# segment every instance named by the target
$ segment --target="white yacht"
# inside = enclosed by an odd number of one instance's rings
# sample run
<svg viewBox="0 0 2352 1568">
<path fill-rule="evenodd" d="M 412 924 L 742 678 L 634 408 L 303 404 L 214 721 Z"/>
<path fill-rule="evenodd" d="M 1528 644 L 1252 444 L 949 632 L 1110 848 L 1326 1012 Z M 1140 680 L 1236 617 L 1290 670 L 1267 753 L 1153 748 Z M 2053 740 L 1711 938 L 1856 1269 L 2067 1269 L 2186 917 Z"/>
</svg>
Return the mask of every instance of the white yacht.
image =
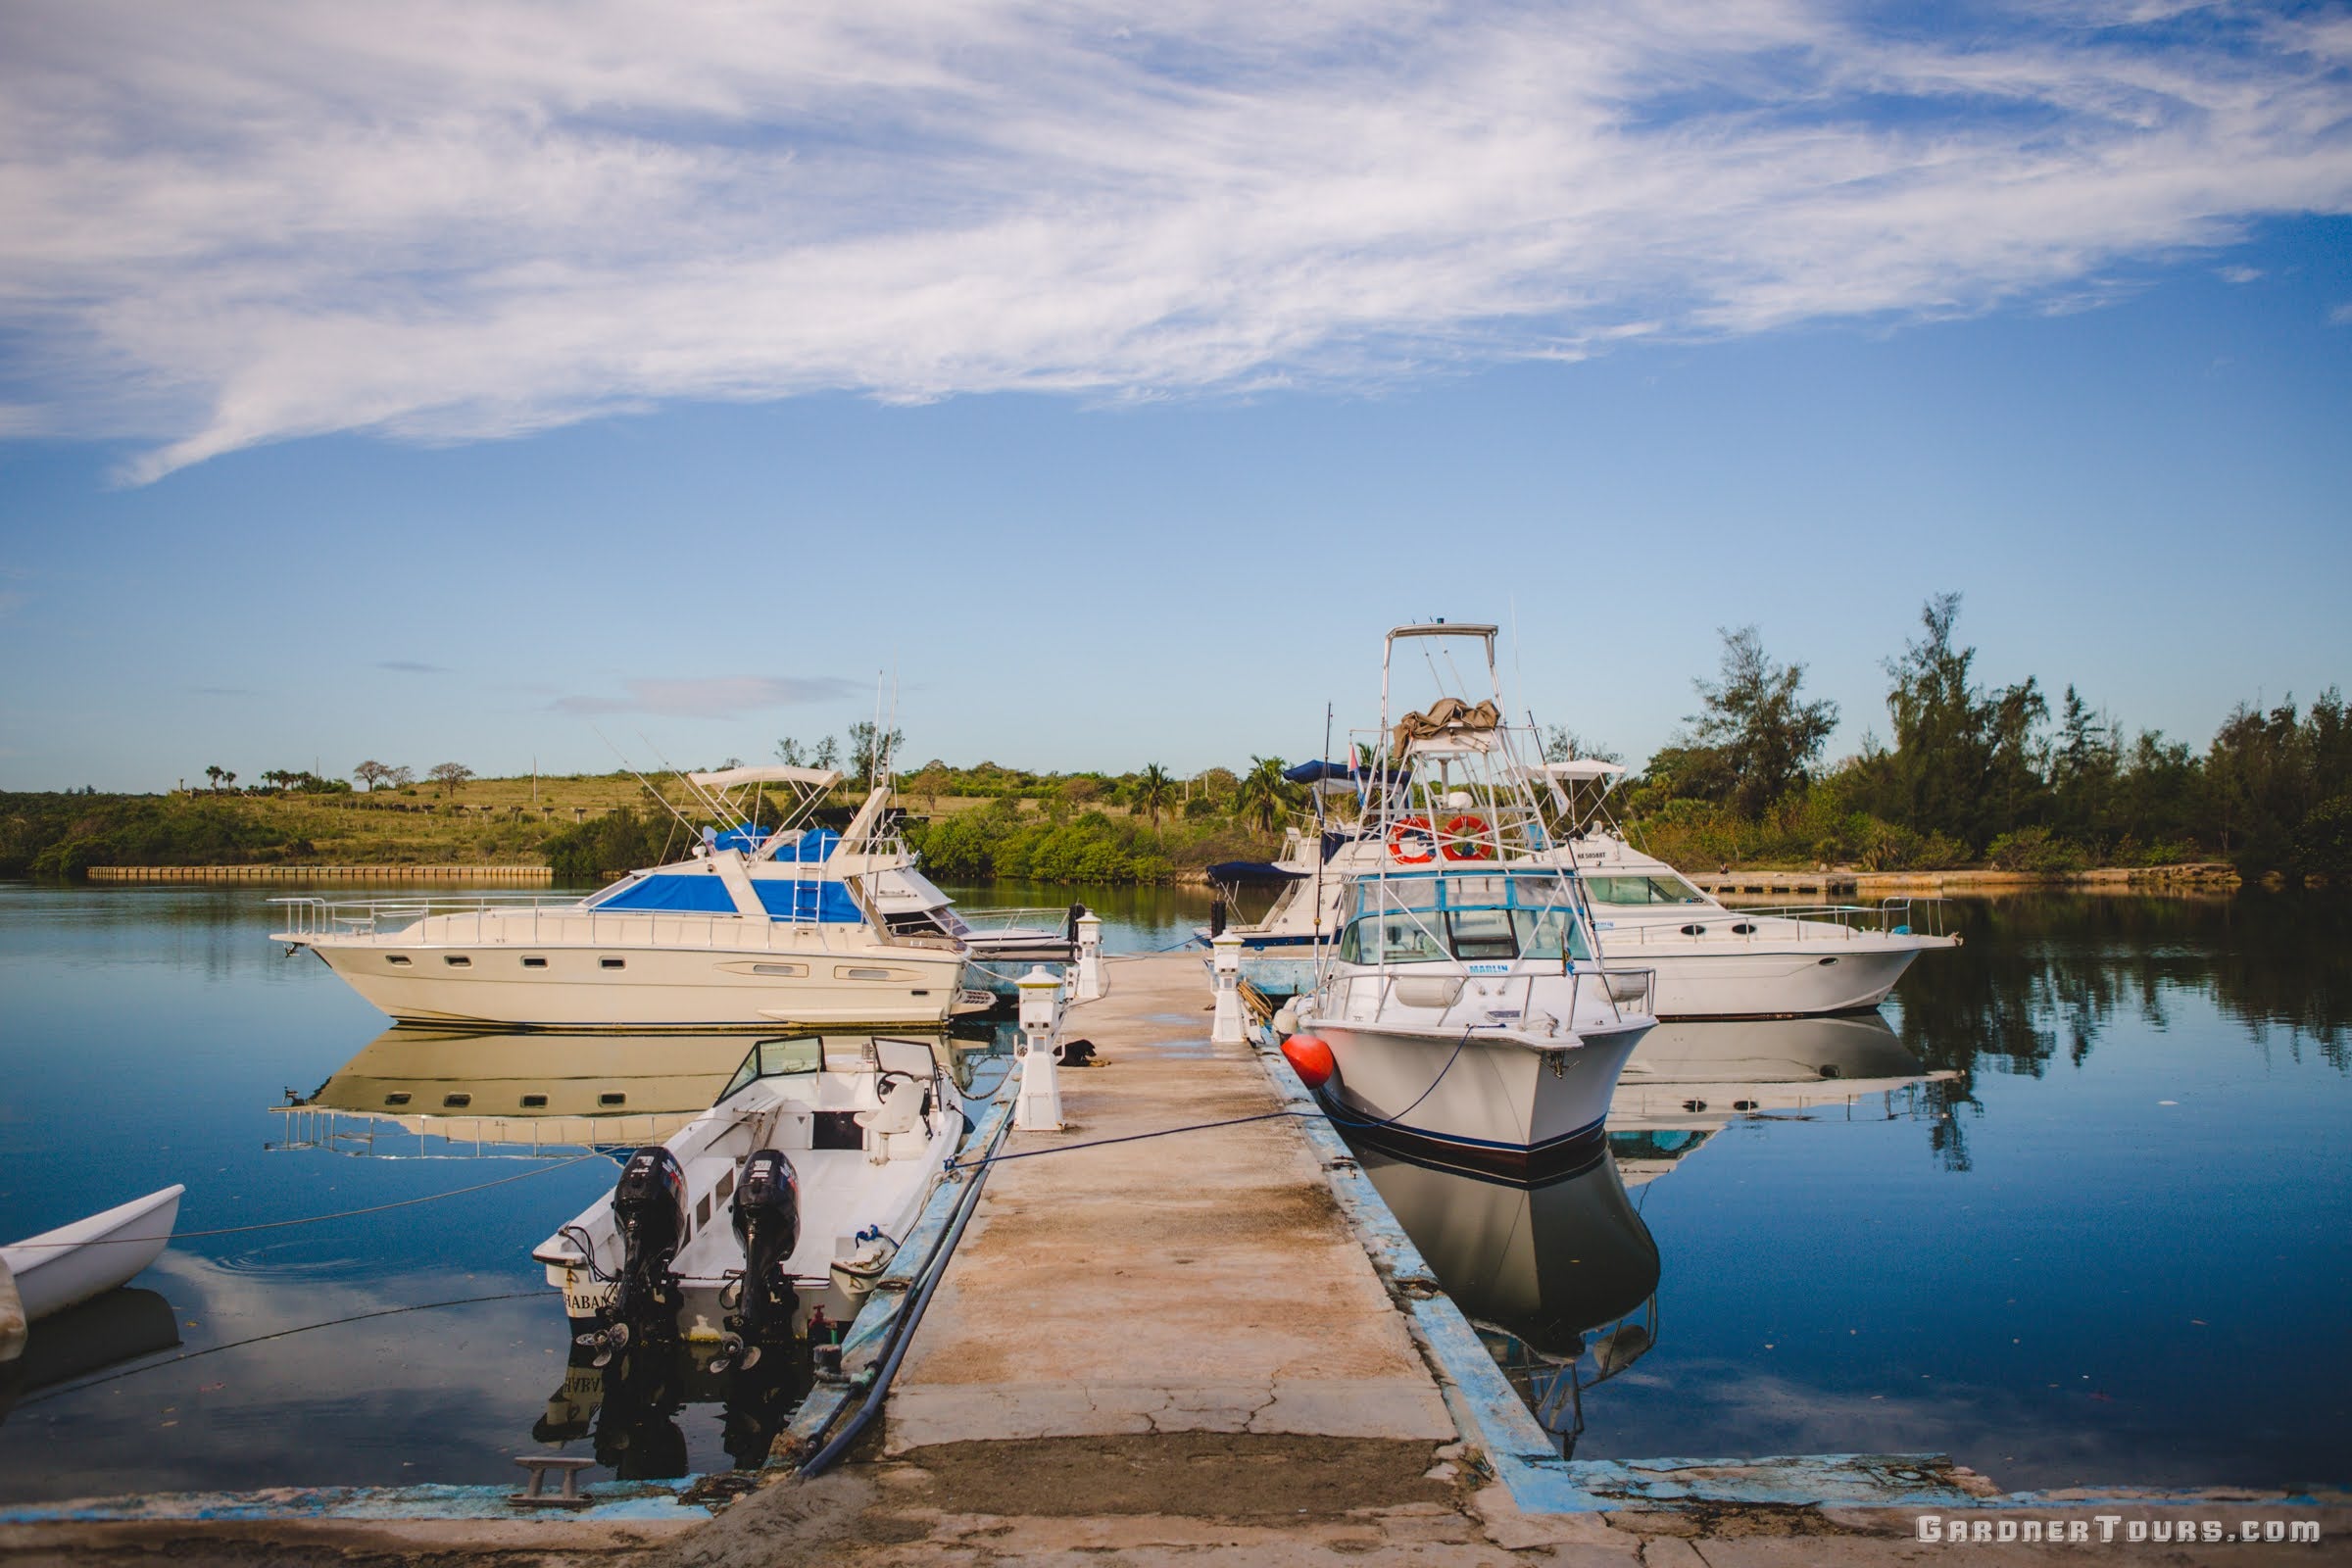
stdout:
<svg viewBox="0 0 2352 1568">
<path fill-rule="evenodd" d="M 1620 764 L 1578 759 L 1530 769 L 1529 782 L 1544 809 L 1533 858 L 1573 870 L 1582 880 L 1602 958 L 1656 972 L 1655 1012 L 1662 1019 L 1802 1017 L 1867 1009 L 1883 1001 L 1920 952 L 1958 945 L 1959 938 L 1915 929 L 1915 920 L 1938 906 L 1898 898 L 1878 906 L 1731 909 L 1673 868 L 1628 844 L 1596 808 L 1626 769 Z M 1315 833 L 1293 829 L 1280 859 L 1260 866 L 1235 863 L 1218 869 L 1284 884 L 1263 919 L 1234 928 L 1251 956 L 1250 978 L 1272 994 L 1304 988 L 1313 944 L 1334 929 L 1348 879 L 1382 863 L 1387 855 L 1378 835 L 1352 822 Z M 1307 763 L 1291 774 L 1305 781 L 1343 772 L 1336 764 Z"/>
<path fill-rule="evenodd" d="M 1576 1168 L 1599 1157 L 1609 1099 L 1622 1064 L 1653 1020 L 1648 1010 L 1649 974 L 1607 967 L 1595 957 L 1588 913 L 1575 875 L 1541 858 L 1542 818 L 1496 703 L 1445 695 L 1391 726 L 1391 670 L 1399 642 L 1451 665 L 1450 650 L 1430 643 L 1471 641 L 1483 652 L 1488 688 L 1495 691 L 1494 627 L 1439 623 L 1396 628 L 1384 642 L 1379 760 L 1367 791 L 1363 842 L 1379 846 L 1380 859 L 1347 877 L 1313 992 L 1293 1003 L 1290 1022 L 1327 1048 L 1334 1070 L 1316 1087 L 1340 1121 L 1443 1161 L 1509 1173 Z"/>
<path fill-rule="evenodd" d="M 707 827 L 687 859 L 633 873 L 584 899 L 286 899 L 288 924 L 274 939 L 314 952 L 368 1001 L 401 1022 L 567 1029 L 772 1028 L 777 1025 L 936 1025 L 957 1011 L 986 1009 L 994 999 L 961 990 L 967 956 L 1031 953 L 1059 940 L 1053 932 L 974 929 L 920 871 L 887 820 L 891 789 L 885 776 L 842 832 L 808 826 L 761 831 L 727 807 L 727 792 L 780 783 L 801 793 L 787 823 L 806 819 L 842 775 L 830 770 L 756 765 L 687 775 L 715 812 L 737 817 L 725 832 Z"/>
</svg>

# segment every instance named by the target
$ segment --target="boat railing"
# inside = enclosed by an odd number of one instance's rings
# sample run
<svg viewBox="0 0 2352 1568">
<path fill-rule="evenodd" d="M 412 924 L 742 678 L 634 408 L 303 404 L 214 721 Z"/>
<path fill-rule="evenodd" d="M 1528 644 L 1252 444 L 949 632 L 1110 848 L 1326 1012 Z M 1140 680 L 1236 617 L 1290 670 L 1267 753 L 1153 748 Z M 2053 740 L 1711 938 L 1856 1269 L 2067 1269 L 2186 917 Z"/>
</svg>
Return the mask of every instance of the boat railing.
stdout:
<svg viewBox="0 0 2352 1568">
<path fill-rule="evenodd" d="M 500 913 L 514 910 L 578 910 L 581 901 L 577 894 L 521 893 L 469 895 L 396 895 L 368 898 L 332 898 L 318 896 L 282 896 L 266 901 L 286 910 L 280 934 L 293 937 L 369 935 L 400 929 L 435 915 Z"/>
<path fill-rule="evenodd" d="M 575 1113 L 540 1116 L 399 1114 L 299 1103 L 269 1107 L 282 1119 L 283 1141 L 264 1144 L 266 1152 L 321 1151 L 348 1155 L 392 1159 L 488 1158 L 575 1159 L 600 1151 L 632 1148 L 664 1140 L 699 1113 L 640 1111 L 606 1115 Z"/>
<path fill-rule="evenodd" d="M 1444 1004 L 1449 1010 L 1472 979 L 1503 980 L 1496 1001 L 1507 1004 L 1512 989 L 1519 991 L 1518 1006 L 1489 1006 L 1489 1017 L 1498 1023 L 1513 1020 L 1522 1028 L 1535 1011 L 1551 1012 L 1550 1006 L 1539 1007 L 1535 995 L 1538 983 L 1549 984 L 1563 977 L 1556 971 L 1528 971 L 1497 977 L 1446 973 L 1423 974 L 1391 970 L 1384 972 L 1376 1010 L 1384 1015 L 1392 1005 L 1422 1007 L 1430 1004 L 1399 994 L 1399 986 L 1454 981 L 1453 1000 Z M 1599 987 L 1601 999 L 1617 1018 L 1654 1013 L 1655 971 L 1647 967 L 1573 968 L 1566 976 L 1571 986 L 1565 1016 L 1556 1018 L 1558 1026 L 1573 1033 L 1584 1010 L 1589 985 Z"/>
<path fill-rule="evenodd" d="M 812 930 L 817 922 L 789 919 L 749 919 L 735 912 L 591 909 L 572 899 L 484 896 L 480 901 L 411 900 L 348 901 L 287 899 L 274 901 L 291 906 L 287 925 L 274 935 L 292 941 L 328 937 L 392 938 L 408 933 L 428 916 L 445 922 L 432 934 L 435 944 L 484 946 L 690 946 L 734 952 L 799 954 L 808 951 L 798 939 L 780 940 L 778 934 Z"/>
<path fill-rule="evenodd" d="M 974 933 L 995 934 L 1027 929 L 1058 931 L 1064 928 L 1069 914 L 1066 907 L 1047 906 L 1015 906 L 967 908 L 957 906 L 954 912 Z"/>
</svg>

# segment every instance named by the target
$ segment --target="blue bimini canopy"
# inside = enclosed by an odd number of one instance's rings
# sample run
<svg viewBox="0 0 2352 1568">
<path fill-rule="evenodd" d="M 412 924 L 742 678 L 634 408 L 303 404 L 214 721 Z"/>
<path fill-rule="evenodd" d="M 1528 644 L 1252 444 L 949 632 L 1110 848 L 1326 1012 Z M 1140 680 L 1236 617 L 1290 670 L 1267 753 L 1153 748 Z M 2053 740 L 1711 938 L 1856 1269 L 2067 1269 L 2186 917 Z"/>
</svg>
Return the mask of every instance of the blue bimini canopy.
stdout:
<svg viewBox="0 0 2352 1568">
<path fill-rule="evenodd" d="M 624 910 L 727 913 L 738 912 L 725 885 L 716 875 L 699 870 L 651 874 L 621 888 L 591 906 L 598 911 Z"/>
<path fill-rule="evenodd" d="M 1283 775 L 1289 781 L 1301 784 L 1315 784 L 1327 782 L 1355 782 L 1359 776 L 1352 764 L 1326 760 L 1311 760 L 1287 769 Z"/>
<path fill-rule="evenodd" d="M 847 888 L 837 881 L 823 880 L 797 881 L 772 878 L 755 878 L 754 890 L 773 920 L 831 923 L 860 923 L 864 916 Z"/>
<path fill-rule="evenodd" d="M 803 833 L 796 841 L 782 844 L 771 858 L 783 862 L 816 863 L 827 860 L 840 842 L 840 834 L 829 829 L 817 828 Z"/>
<path fill-rule="evenodd" d="M 768 830 L 748 825 L 744 825 L 717 833 L 712 841 L 714 849 L 740 851 L 748 854 L 757 851 L 768 836 Z"/>
</svg>

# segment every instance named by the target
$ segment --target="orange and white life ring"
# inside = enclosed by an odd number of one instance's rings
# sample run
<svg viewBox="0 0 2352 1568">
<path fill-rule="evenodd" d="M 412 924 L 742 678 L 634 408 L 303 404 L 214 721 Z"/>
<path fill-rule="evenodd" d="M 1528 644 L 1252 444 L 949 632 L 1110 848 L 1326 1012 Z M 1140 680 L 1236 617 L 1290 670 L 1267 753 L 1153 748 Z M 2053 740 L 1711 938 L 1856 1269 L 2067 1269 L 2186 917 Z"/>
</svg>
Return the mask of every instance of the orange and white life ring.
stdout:
<svg viewBox="0 0 2352 1568">
<path fill-rule="evenodd" d="M 1446 821 L 1442 843 L 1444 856 L 1449 860 L 1459 861 L 1483 860 L 1495 858 L 1495 847 L 1485 837 L 1491 830 L 1488 820 L 1474 813 L 1461 813 Z"/>
<path fill-rule="evenodd" d="M 1406 864 L 1426 864 L 1437 857 L 1438 843 L 1427 817 L 1411 814 L 1393 823 L 1389 836 L 1389 852 L 1396 861 Z M 1421 847 L 1421 854 L 1407 853 L 1405 841 L 1409 838 Z"/>
</svg>

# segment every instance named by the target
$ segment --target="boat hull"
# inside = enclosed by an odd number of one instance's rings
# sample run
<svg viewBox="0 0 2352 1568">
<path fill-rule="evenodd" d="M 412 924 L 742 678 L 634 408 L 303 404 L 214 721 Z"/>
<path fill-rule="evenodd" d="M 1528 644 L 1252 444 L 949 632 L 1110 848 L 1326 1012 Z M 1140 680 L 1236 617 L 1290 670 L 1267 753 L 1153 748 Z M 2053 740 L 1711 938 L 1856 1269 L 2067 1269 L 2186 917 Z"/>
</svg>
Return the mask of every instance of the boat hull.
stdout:
<svg viewBox="0 0 2352 1568">
<path fill-rule="evenodd" d="M 1533 1038 L 1508 1029 L 1442 1029 L 1317 1019 L 1308 1026 L 1331 1050 L 1339 1073 L 1319 1094 L 1351 1137 L 1444 1165 L 1520 1178 L 1561 1174 L 1594 1163 L 1605 1150 L 1604 1122 L 1619 1074 L 1649 1024 L 1646 1018 L 1617 1027 L 1585 1031 L 1570 1039 Z"/>
<path fill-rule="evenodd" d="M 607 944 L 585 949 L 502 943 L 391 945 L 374 940 L 348 944 L 313 942 L 314 951 L 364 999 L 400 1022 L 567 1029 L 771 1028 L 777 1025 L 940 1025 L 956 1006 L 963 959 L 959 953 L 911 950 L 873 955 L 809 949 L 774 953 Z"/>
<path fill-rule="evenodd" d="M 0 1249 L 0 1255 L 13 1275 L 27 1322 L 33 1322 L 122 1285 L 155 1261 L 167 1247 L 185 1187 L 175 1185 L 57 1229 Z"/>
<path fill-rule="evenodd" d="M 1825 954 L 1820 943 L 1779 951 L 1732 947 L 1676 954 L 1656 942 L 1612 942 L 1610 932 L 1601 932 L 1601 951 L 1607 962 L 1650 968 L 1655 974 L 1654 1007 L 1660 1019 L 1761 1018 L 1819 1016 L 1873 1008 L 1883 1002 L 1924 947 L 1864 942 L 1839 943 L 1838 952 Z"/>
</svg>

